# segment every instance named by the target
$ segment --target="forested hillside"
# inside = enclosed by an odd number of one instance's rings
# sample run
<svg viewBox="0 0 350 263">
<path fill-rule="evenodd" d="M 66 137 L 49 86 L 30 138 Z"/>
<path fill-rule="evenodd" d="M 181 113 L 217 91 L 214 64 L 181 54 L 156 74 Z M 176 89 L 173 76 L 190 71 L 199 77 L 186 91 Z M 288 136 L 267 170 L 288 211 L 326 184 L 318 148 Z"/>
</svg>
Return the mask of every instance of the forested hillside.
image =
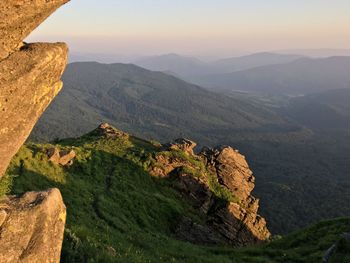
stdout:
<svg viewBox="0 0 350 263">
<path fill-rule="evenodd" d="M 325 98 L 325 103 L 315 95 L 315 100 L 306 96 L 293 99 L 287 98 L 262 97 L 252 94 L 237 93 L 223 94 L 214 93 L 159 72 L 153 72 L 131 65 L 116 64 L 106 65 L 95 63 L 76 63 L 69 65 L 64 77 L 64 89 L 42 118 L 32 134 L 32 139 L 43 140 L 78 136 L 87 132 L 102 122 L 108 122 L 135 135 L 164 142 L 180 137 L 186 137 L 196 141 L 201 145 L 231 145 L 240 150 L 247 158 L 257 179 L 256 195 L 263 200 L 261 214 L 268 219 L 269 226 L 273 233 L 285 233 L 321 220 L 350 214 L 350 208 L 346 205 L 350 200 L 350 182 L 348 175 L 350 160 L 349 154 L 350 148 L 349 144 L 350 134 L 346 127 L 346 122 L 341 122 L 342 129 L 319 130 L 309 121 L 302 121 L 302 117 L 314 120 L 328 116 L 318 114 L 318 106 L 321 102 L 336 113 L 346 113 L 345 94 L 338 96 L 341 100 Z M 296 103 L 305 105 L 305 111 L 298 113 L 299 106 L 295 107 Z M 331 127 L 336 118 L 331 115 Z"/>
</svg>

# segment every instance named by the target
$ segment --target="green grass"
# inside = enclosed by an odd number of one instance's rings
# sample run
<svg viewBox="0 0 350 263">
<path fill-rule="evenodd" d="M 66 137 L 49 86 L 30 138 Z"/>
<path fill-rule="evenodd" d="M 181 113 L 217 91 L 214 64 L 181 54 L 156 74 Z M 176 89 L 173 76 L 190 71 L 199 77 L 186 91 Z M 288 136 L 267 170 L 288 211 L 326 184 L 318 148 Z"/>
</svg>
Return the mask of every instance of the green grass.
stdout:
<svg viewBox="0 0 350 263">
<path fill-rule="evenodd" d="M 221 263 L 270 262 L 320 262 L 325 250 L 340 239 L 340 233 L 350 230 L 350 218 L 324 222 L 265 245 L 241 249 L 235 249 L 228 247 L 208 247 L 195 245 L 175 239 L 172 230 L 182 216 L 186 216 L 197 222 L 203 220 L 202 216 L 173 188 L 171 180 L 152 177 L 148 172 L 150 166 L 155 165 L 155 154 L 163 154 L 178 158 L 190 164 L 184 168 L 196 175 L 200 173 L 209 176 L 203 162 L 179 152 L 160 152 L 159 145 L 135 138 L 113 140 L 99 138 L 92 134 L 76 139 L 57 141 L 55 146 L 61 149 L 72 148 L 76 151 L 77 157 L 73 166 L 65 168 L 49 163 L 45 150 L 54 145 L 30 143 L 24 146 L 14 158 L 5 176 L 0 183 L 0 194 L 6 194 L 11 187 L 12 194 L 20 194 L 26 191 L 43 190 L 52 187 L 57 187 L 62 191 L 68 214 L 62 253 L 62 262 L 188 262 L 217 262 Z M 229 198 L 213 181 L 211 187 L 212 191 L 225 200 Z M 343 248 L 334 256 L 340 263 L 349 256 Z"/>
</svg>

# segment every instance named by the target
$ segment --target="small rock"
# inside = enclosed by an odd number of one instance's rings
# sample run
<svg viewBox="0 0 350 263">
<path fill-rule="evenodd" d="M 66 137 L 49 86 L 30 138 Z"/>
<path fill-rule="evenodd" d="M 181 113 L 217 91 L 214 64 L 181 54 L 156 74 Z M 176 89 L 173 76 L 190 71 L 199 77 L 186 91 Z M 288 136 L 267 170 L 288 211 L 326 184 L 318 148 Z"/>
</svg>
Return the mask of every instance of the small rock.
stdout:
<svg viewBox="0 0 350 263">
<path fill-rule="evenodd" d="M 76 154 L 74 150 L 69 150 L 71 151 L 62 151 L 59 153 L 60 157 L 60 165 L 65 166 L 71 166 L 73 163 L 73 161 L 76 156 Z"/>
<path fill-rule="evenodd" d="M 73 161 L 76 156 L 76 154 L 74 150 L 69 150 L 71 151 L 66 150 L 64 151 L 60 151 L 56 148 L 51 148 L 47 150 L 47 154 L 49 159 L 49 161 L 58 165 L 67 166 L 71 166 L 73 163 Z"/>
<path fill-rule="evenodd" d="M 167 150 L 179 150 L 184 152 L 188 154 L 189 155 L 194 155 L 194 149 L 197 145 L 196 143 L 188 139 L 182 138 L 178 138 L 180 139 L 176 139 L 174 142 L 164 145 Z"/>
</svg>

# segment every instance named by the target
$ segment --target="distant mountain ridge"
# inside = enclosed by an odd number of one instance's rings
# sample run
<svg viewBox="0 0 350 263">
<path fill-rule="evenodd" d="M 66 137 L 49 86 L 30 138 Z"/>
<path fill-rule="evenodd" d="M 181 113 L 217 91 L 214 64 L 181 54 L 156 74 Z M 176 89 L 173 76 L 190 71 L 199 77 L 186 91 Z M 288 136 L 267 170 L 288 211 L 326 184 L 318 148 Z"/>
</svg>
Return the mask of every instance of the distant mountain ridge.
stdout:
<svg viewBox="0 0 350 263">
<path fill-rule="evenodd" d="M 135 61 L 133 63 L 144 68 L 155 71 L 168 71 L 173 72 L 185 80 L 190 80 L 195 77 L 204 75 L 229 73 L 246 69 L 248 69 L 266 65 L 279 64 L 287 63 L 303 57 L 298 55 L 289 55 L 263 52 L 244 56 L 228 58 L 209 62 L 205 62 L 193 57 L 187 57 L 175 54 L 170 54 L 146 57 Z"/>
<path fill-rule="evenodd" d="M 230 73 L 243 70 L 264 66 L 269 65 L 273 65 L 289 63 L 298 59 L 303 58 L 303 56 L 290 54 L 282 54 L 267 52 L 262 52 L 260 53 L 256 53 L 249 55 L 238 57 L 229 58 L 216 61 L 212 63 L 215 67 L 219 68 L 218 70 L 223 73 Z"/>
<path fill-rule="evenodd" d="M 286 64 L 261 66 L 256 68 L 225 74 L 215 74 L 199 77 L 192 82 L 212 89 L 218 91 L 241 90 L 239 91 L 277 94 L 300 95 L 329 90 L 350 88 L 350 57 L 331 57 L 315 59 L 302 58 Z"/>
</svg>

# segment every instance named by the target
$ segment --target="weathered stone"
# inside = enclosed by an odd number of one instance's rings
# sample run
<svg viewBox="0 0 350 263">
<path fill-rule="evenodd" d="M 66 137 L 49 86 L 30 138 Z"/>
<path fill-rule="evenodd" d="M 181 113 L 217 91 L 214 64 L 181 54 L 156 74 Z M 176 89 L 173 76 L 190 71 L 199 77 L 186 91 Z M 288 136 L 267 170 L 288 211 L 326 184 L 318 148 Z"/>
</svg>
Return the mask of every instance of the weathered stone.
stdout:
<svg viewBox="0 0 350 263">
<path fill-rule="evenodd" d="M 198 145 L 196 143 L 188 139 L 182 138 L 178 138 L 180 139 L 177 139 L 173 142 L 165 145 L 164 147 L 168 150 L 179 150 L 184 152 L 189 155 L 194 155 L 193 149 Z"/>
<path fill-rule="evenodd" d="M 59 149 L 55 148 L 51 148 L 47 150 L 47 155 L 49 159 L 49 161 L 55 163 L 55 164 L 59 164 L 60 156 L 60 154 Z"/>
<path fill-rule="evenodd" d="M 255 179 L 252 172 L 249 167 L 244 156 L 237 151 L 230 147 L 224 146 L 213 149 L 204 148 L 200 154 L 206 159 L 208 167 L 216 175 L 218 182 L 229 190 L 239 201 L 238 203 L 231 202 L 216 212 L 212 218 L 212 224 L 231 244 L 233 242 L 241 246 L 257 243 L 261 241 L 266 240 L 270 237 L 270 233 L 267 228 L 265 219 L 257 214 L 259 206 L 259 200 L 252 196 L 251 193 L 255 186 Z"/>
<path fill-rule="evenodd" d="M 50 161 L 58 165 L 67 166 L 69 166 L 73 164 L 73 161 L 76 156 L 76 154 L 74 150 L 70 150 L 60 151 L 56 148 L 52 148 L 47 150 L 47 154 L 49 158 L 49 162 Z"/>
<path fill-rule="evenodd" d="M 103 136 L 107 138 L 115 139 L 118 138 L 122 138 L 126 139 L 129 138 L 129 134 L 119 130 L 107 123 L 102 123 L 93 133 L 99 136 Z"/>
<path fill-rule="evenodd" d="M 31 263 L 34 262 L 59 262 L 62 242 L 66 217 L 66 208 L 62 200 L 61 194 L 58 189 L 52 189 L 45 192 L 29 192 L 20 197 L 10 197 L 0 202 L 0 207 L 5 207 L 6 217 L 0 228 L 0 263 L 25 262 Z"/>
<path fill-rule="evenodd" d="M 262 217 L 257 214 L 259 206 L 259 200 L 251 195 L 254 185 L 255 180 L 244 156 L 237 151 L 230 147 L 204 148 L 199 155 L 194 154 L 192 146 L 196 144 L 187 140 L 182 139 L 169 144 L 165 144 L 163 148 L 166 154 L 159 153 L 155 157 L 156 165 L 150 168 L 150 173 L 155 176 L 160 177 L 169 177 L 173 182 L 174 187 L 187 197 L 194 208 L 202 212 L 206 222 L 199 224 L 187 218 L 180 220 L 174 231 L 177 237 L 194 243 L 203 244 L 228 244 L 236 247 L 249 245 L 261 242 L 266 240 L 271 236 L 266 226 L 266 222 Z M 186 152 L 198 161 L 202 161 L 206 162 L 208 171 L 204 171 L 200 169 L 192 162 L 180 156 L 168 154 L 168 150 L 180 150 Z M 223 188 L 230 192 L 237 201 L 233 202 L 218 197 L 212 190 L 214 180 Z"/>
<path fill-rule="evenodd" d="M 28 45 L 20 51 L 11 54 L 7 59 L 0 61 L 0 157 L 0 177 L 4 172 L 11 159 L 27 138 L 38 119 L 49 104 L 61 89 L 62 85 L 60 78 L 63 72 L 67 62 L 67 56 L 68 50 L 66 45 L 62 43 L 50 44 L 43 44 L 41 43 Z"/>
<path fill-rule="evenodd" d="M 245 157 L 232 148 L 225 146 L 214 149 L 205 148 L 201 153 L 207 159 L 209 164 L 214 168 L 220 183 L 228 188 L 234 195 L 242 200 L 246 200 L 252 191 L 255 185 L 255 179 L 245 159 Z"/>
<path fill-rule="evenodd" d="M 59 7 L 70 0 L 4 0 L 0 2 L 0 60 L 6 57 L 14 51 L 19 49 L 22 45 L 22 41 L 53 12 Z"/>
<path fill-rule="evenodd" d="M 60 154 L 60 162 L 59 164 L 63 166 L 69 166 L 73 164 L 73 161 L 76 156 L 76 154 L 74 150 L 71 150 L 67 151 L 61 151 Z"/>
</svg>

